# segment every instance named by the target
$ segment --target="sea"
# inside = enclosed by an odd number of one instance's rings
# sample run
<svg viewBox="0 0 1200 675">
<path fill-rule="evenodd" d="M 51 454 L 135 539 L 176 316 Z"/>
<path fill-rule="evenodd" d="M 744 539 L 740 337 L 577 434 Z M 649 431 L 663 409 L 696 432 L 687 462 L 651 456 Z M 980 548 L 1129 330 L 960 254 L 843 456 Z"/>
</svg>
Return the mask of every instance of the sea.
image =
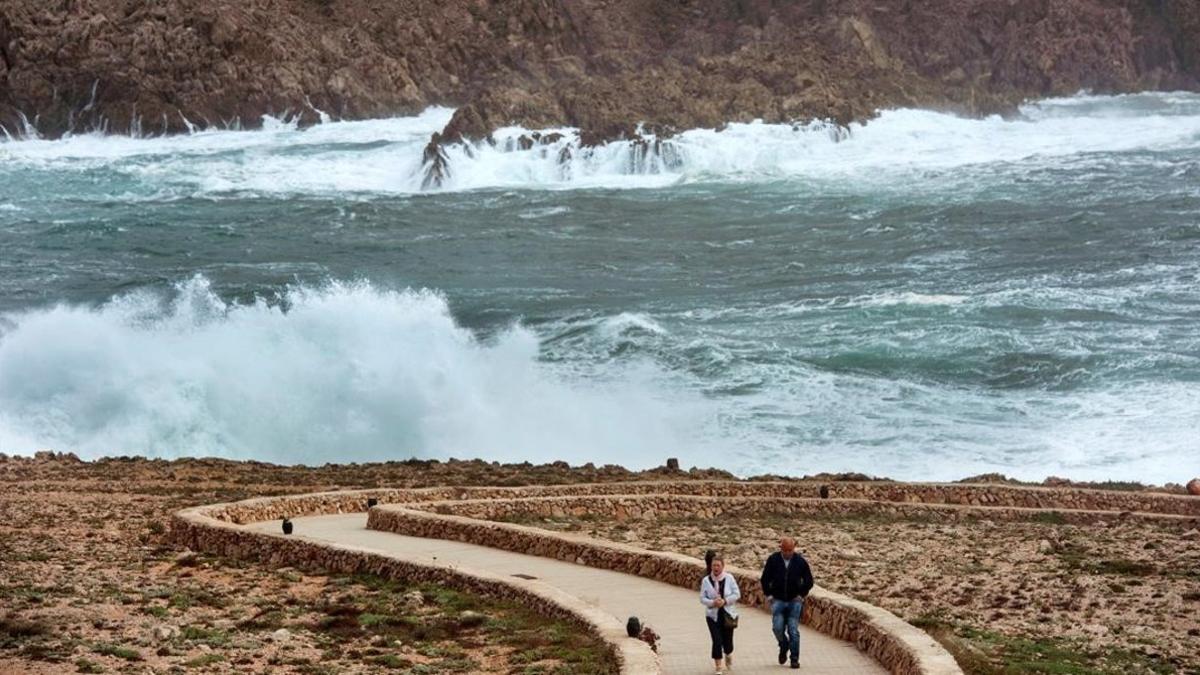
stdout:
<svg viewBox="0 0 1200 675">
<path fill-rule="evenodd" d="M 1184 92 L 1034 100 L 1010 116 L 976 119 L 927 110 L 895 109 L 854 125 L 741 123 L 659 139 L 580 148 L 576 129 L 500 129 L 492 142 L 448 148 L 446 181 L 425 187 L 424 146 L 454 111 L 433 107 L 416 116 L 298 126 L 286 116 L 264 118 L 256 129 L 212 128 L 174 136 L 84 133 L 48 141 L 31 127 L 4 130 L 0 142 L 0 452 L 12 455 L 50 449 L 82 456 L 217 457 L 312 465 L 425 458 L 653 467 L 677 456 L 683 466 L 717 467 L 741 475 L 853 472 L 910 480 L 952 480 L 991 471 L 1018 478 L 1182 482 L 1200 473 L 1200 96 Z"/>
</svg>

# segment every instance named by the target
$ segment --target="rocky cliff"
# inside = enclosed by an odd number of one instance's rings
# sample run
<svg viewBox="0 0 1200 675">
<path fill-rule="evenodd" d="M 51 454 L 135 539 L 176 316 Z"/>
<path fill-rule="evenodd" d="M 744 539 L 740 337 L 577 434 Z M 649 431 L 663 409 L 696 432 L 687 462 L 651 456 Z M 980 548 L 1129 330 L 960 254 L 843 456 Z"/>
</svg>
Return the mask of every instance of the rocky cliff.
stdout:
<svg viewBox="0 0 1200 675">
<path fill-rule="evenodd" d="M 927 106 L 974 114 L 1006 110 L 1025 98 L 1090 90 L 1105 92 L 1171 88 L 1196 89 L 1200 78 L 1200 2 L 1191 0 L 437 0 L 3 0 L 0 4 L 0 123 L 13 134 L 30 124 L 45 136 L 100 128 L 115 132 L 178 132 L 195 125 L 256 125 L 263 113 L 356 118 L 411 113 L 436 103 L 460 108 L 441 138 L 481 137 L 503 124 L 579 126 L 585 143 L 630 135 L 639 122 L 661 131 L 759 118 L 774 121 L 864 118 L 883 106 Z"/>
</svg>

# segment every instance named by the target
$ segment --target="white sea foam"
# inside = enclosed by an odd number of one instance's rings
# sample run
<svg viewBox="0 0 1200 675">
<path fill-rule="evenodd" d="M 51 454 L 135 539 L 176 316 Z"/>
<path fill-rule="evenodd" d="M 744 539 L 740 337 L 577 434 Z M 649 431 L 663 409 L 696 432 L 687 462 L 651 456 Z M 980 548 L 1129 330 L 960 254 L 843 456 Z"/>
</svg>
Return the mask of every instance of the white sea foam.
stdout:
<svg viewBox="0 0 1200 675">
<path fill-rule="evenodd" d="M 535 208 L 519 214 L 519 217 L 524 220 L 533 220 L 551 218 L 569 213 L 571 211 L 570 207 L 559 205 L 559 206 Z"/>
<path fill-rule="evenodd" d="M 1081 480 L 1136 480 L 1156 483 L 1177 482 L 1197 469 L 1196 431 L 1200 426 L 1200 389 L 1188 383 L 1127 384 L 1113 389 L 1064 393 L 1033 391 L 998 395 L 994 391 L 920 384 L 915 382 L 808 369 L 765 377 L 789 384 L 739 397 L 737 405 L 724 413 L 734 448 L 754 447 L 753 451 L 734 453 L 729 466 L 742 475 L 769 473 L 795 476 L 818 471 L 859 472 L 911 480 L 954 480 L 992 471 L 1035 482 L 1053 474 Z"/>
<path fill-rule="evenodd" d="M 927 294 L 911 292 L 881 294 L 857 298 L 851 301 L 849 305 L 871 307 L 887 307 L 899 305 L 925 305 L 942 306 L 962 304 L 970 300 L 969 296 L 952 294 Z"/>
<path fill-rule="evenodd" d="M 540 338 L 518 325 L 483 343 L 454 322 L 444 298 L 427 291 L 387 291 L 362 283 L 293 288 L 274 301 L 232 305 L 216 297 L 203 277 L 194 278 L 168 296 L 135 292 L 97 307 L 61 306 L 0 316 L 0 452 L 24 454 L 45 447 L 84 455 L 217 456 L 294 463 L 458 456 L 517 461 L 613 462 L 641 468 L 678 455 L 688 464 L 722 466 L 746 475 L 762 473 L 802 474 L 822 470 L 864 471 L 901 478 L 941 480 L 992 470 L 1034 480 L 1049 474 L 1098 479 L 1178 480 L 1178 468 L 1194 464 L 1200 390 L 1188 383 L 1127 383 L 1114 388 L 1059 392 L 1036 388 L 1011 390 L 950 386 L 813 367 L 798 359 L 758 363 L 735 356 L 742 343 L 736 334 L 721 342 L 681 330 L 681 344 L 659 317 L 629 311 L 591 320 L 600 346 L 552 344 L 551 359 L 539 361 Z M 723 372 L 717 387 L 706 387 L 645 361 L 577 358 L 583 352 L 630 339 L 710 361 Z M 896 300 L 958 304 L 958 298 L 897 294 Z M 687 311 L 673 320 L 704 320 Z M 748 386 L 731 398 L 719 392 Z"/>
<path fill-rule="evenodd" d="M 541 129 L 542 138 L 557 139 L 522 149 L 521 137 L 533 137 L 533 131 L 514 127 L 496 131 L 495 142 L 448 147 L 449 173 L 441 191 L 493 188 L 654 188 L 683 181 L 788 179 L 868 181 L 989 164 L 1022 162 L 1040 166 L 1093 154 L 1200 148 L 1200 96 L 1180 92 L 1110 97 L 1084 96 L 1044 101 L 1024 106 L 1016 118 L 969 119 L 924 110 L 890 110 L 871 121 L 841 129 L 821 122 L 797 126 L 759 123 L 732 124 L 720 131 L 696 129 L 658 143 L 652 136 L 646 145 L 617 142 L 594 148 L 580 148 L 576 129 Z M 261 131 L 201 131 L 188 135 L 152 138 L 84 134 L 63 139 L 0 142 L 0 165 L 76 170 L 107 167 L 139 182 L 141 192 L 152 195 L 211 196 L 229 193 L 339 195 L 409 194 L 423 190 L 422 154 L 432 132 L 440 130 L 453 114 L 449 108 L 432 108 L 419 116 L 358 122 L 329 122 L 301 130 L 291 123 L 267 118 Z"/>
<path fill-rule="evenodd" d="M 894 323 L 891 314 L 954 315 L 1025 307 L 1129 314 L 1142 302 L 1188 302 L 1195 297 L 1195 266 L 1105 270 L 1095 279 L 1059 274 L 967 288 L 931 281 L 912 290 L 855 289 L 838 296 L 694 309 L 670 317 L 616 310 L 554 344 L 517 325 L 485 344 L 455 324 L 439 295 L 350 284 L 293 288 L 278 302 L 231 305 L 212 295 L 203 277 L 183 284 L 168 298 L 144 294 L 121 296 L 100 307 L 62 306 L 0 316 L 0 452 L 26 452 L 45 447 L 84 454 L 218 455 L 288 462 L 352 461 L 417 455 L 612 462 L 642 467 L 675 453 L 686 463 L 730 466 L 744 473 L 861 470 L 904 478 L 949 479 L 990 469 L 1036 479 L 1053 472 L 1079 478 L 1178 480 L 1179 467 L 1195 467 L 1200 392 L 1191 381 L 1121 381 L 1061 392 L 1048 387 L 1002 389 L 890 376 L 885 370 L 808 367 L 803 353 L 786 360 L 746 358 L 758 349 L 783 350 L 752 321 L 745 335 L 720 338 L 742 311 L 783 320 L 847 308 L 885 317 L 889 333 L 877 341 L 886 362 L 920 340 L 924 355 L 937 360 L 986 344 L 1016 354 L 1094 350 L 1065 331 L 1007 345 L 1003 328 L 968 323 L 935 335 Z M 570 128 L 555 142 L 521 150 L 522 129 L 500 130 L 496 145 L 451 148 L 447 191 L 486 188 L 630 188 L 709 180 L 875 183 L 896 191 L 1002 165 L 997 175 L 1024 177 L 1026 168 L 1066 168 L 1064 180 L 1122 161 L 1177 166 L 1176 177 L 1191 176 L 1200 144 L 1200 97 L 1189 94 L 1062 98 L 1025 107 L 1020 118 L 971 120 L 926 111 L 892 110 L 846 134 L 827 126 L 739 125 L 684 133 L 659 149 L 620 143 L 582 150 Z M 166 138 L 90 136 L 0 143 L 0 181 L 74 178 L 120 201 L 222 198 L 232 193 L 370 198 L 420 192 L 422 149 L 452 111 L 435 108 L 413 118 L 323 124 L 306 129 L 272 119 L 259 131 L 206 131 Z M 1150 359 L 1170 359 L 1195 370 L 1195 345 L 1179 340 L 1158 347 L 1157 326 L 1118 321 L 1111 327 Z M 0 212 L 40 211 L 51 193 L 17 188 L 3 195 Z M 566 206 L 531 207 L 521 215 L 551 224 Z M 645 352 L 667 354 L 671 370 L 626 360 Z M 720 380 L 688 379 L 690 370 L 721 369 Z M 913 258 L 915 265 L 946 265 L 937 253 Z M 726 323 L 697 334 L 695 323 Z M 749 239 L 718 244 L 750 248 Z M 74 222 L 55 211 L 53 223 Z"/>
<path fill-rule="evenodd" d="M 661 325 L 645 314 L 624 312 L 606 319 L 600 325 L 600 333 L 607 337 L 615 337 L 632 330 L 640 331 L 651 334 L 660 335 L 668 333 Z"/>
<path fill-rule="evenodd" d="M 518 461 L 593 460 L 645 466 L 686 448 L 691 457 L 713 445 L 699 433 L 711 413 L 697 395 L 673 391 L 664 374 L 646 365 L 612 370 L 603 378 L 576 379 L 562 376 L 538 361 L 539 342 L 531 332 L 516 326 L 486 345 L 455 324 L 442 297 L 429 292 L 384 291 L 363 283 L 292 289 L 279 303 L 225 304 L 200 276 L 179 286 L 173 300 L 149 294 L 124 295 L 98 308 L 63 306 L 4 317 L 0 322 L 0 452 L 27 453 L 40 448 L 75 451 L 84 456 L 131 454 L 164 457 L 208 455 L 296 463 L 456 456 Z"/>
</svg>

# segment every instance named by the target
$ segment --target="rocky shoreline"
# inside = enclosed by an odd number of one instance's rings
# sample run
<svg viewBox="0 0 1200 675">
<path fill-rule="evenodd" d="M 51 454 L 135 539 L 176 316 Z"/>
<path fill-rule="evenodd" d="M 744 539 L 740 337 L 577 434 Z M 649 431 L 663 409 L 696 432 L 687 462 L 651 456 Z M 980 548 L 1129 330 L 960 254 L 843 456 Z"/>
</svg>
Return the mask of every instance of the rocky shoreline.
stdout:
<svg viewBox="0 0 1200 675">
<path fill-rule="evenodd" d="M 976 114 L 1011 111 L 1023 99 L 1088 91 L 1111 93 L 1143 90 L 1200 88 L 1200 6 L 1189 0 L 938 0 L 916 3 L 738 0 L 584 0 L 569 3 L 541 0 L 372 3 L 361 0 L 216 0 L 198 5 L 177 0 L 75 0 L 49 5 L 33 0 L 9 0 L 0 7 L 0 122 L 10 135 L 35 132 L 48 137 L 92 130 L 149 134 L 183 132 L 196 127 L 257 127 L 263 114 L 295 116 L 302 122 L 411 114 L 436 103 L 459 109 L 437 140 L 442 143 L 484 138 L 503 125 L 579 127 L 583 146 L 635 136 L 639 124 L 658 134 L 754 119 L 788 123 L 822 119 L 843 123 L 868 118 L 883 107 L 920 106 Z"/>
</svg>

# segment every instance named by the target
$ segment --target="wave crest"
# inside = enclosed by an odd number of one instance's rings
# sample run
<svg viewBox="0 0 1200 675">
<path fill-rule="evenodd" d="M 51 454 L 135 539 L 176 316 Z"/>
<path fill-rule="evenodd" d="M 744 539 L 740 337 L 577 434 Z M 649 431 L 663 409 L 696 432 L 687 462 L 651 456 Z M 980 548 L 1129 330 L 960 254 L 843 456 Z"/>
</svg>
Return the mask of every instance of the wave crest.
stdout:
<svg viewBox="0 0 1200 675">
<path fill-rule="evenodd" d="M 517 325 L 485 344 L 454 322 L 444 297 L 429 291 L 386 291 L 365 283 L 331 283 L 321 288 L 295 287 L 276 299 L 236 305 L 220 300 L 204 277 L 196 277 L 166 295 L 135 292 L 96 308 L 65 306 L 8 316 L 0 324 L 0 445 L 8 452 L 27 452 L 46 447 L 85 455 L 128 454 L 162 457 L 206 455 L 294 463 L 396 459 L 414 456 L 479 456 L 501 460 L 598 459 L 640 467 L 698 441 L 689 430 L 701 426 L 706 413 L 696 397 L 670 391 L 659 372 L 633 366 L 602 381 L 572 384 L 538 360 L 539 340 Z"/>
</svg>

